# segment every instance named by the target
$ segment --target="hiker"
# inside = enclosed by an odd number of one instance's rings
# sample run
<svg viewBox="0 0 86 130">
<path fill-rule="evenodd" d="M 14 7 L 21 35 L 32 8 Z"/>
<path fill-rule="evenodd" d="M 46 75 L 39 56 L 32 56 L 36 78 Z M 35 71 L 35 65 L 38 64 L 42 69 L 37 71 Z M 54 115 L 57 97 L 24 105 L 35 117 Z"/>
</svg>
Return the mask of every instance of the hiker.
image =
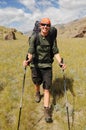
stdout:
<svg viewBox="0 0 86 130">
<path fill-rule="evenodd" d="M 31 62 L 30 65 L 31 70 L 32 74 L 32 80 L 34 84 L 36 92 L 35 99 L 35 100 L 38 104 L 41 100 L 40 85 L 43 84 L 44 100 L 44 109 L 45 121 L 48 122 L 52 122 L 52 118 L 50 110 L 50 89 L 52 86 L 52 65 L 53 61 L 51 55 L 51 48 L 50 50 L 51 46 L 50 39 L 51 38 L 49 33 L 51 26 L 51 22 L 49 18 L 43 18 L 42 20 L 41 18 L 40 25 L 40 31 L 38 35 L 39 38 L 38 43 L 35 43 L 36 37 L 35 35 L 32 35 L 29 42 L 28 56 L 28 60 L 25 60 L 23 63 L 24 66 L 26 66 L 28 65 L 28 61 Z M 55 38 L 52 44 L 52 48 L 53 54 L 57 60 L 59 65 L 64 69 L 66 68 L 66 65 L 63 63 L 61 63 L 61 57 L 59 53 L 59 49 L 58 49 L 56 40 Z"/>
</svg>

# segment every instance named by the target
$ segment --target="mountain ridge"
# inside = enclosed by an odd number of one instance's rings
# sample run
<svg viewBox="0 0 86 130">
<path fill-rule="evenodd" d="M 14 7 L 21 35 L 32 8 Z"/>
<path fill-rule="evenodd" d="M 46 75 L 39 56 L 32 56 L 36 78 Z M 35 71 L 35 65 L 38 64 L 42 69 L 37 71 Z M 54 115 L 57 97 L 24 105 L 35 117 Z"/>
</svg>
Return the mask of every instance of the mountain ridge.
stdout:
<svg viewBox="0 0 86 130">
<path fill-rule="evenodd" d="M 82 17 L 84 18 L 77 19 L 72 21 L 65 24 L 57 24 L 52 26 L 55 26 L 57 28 L 58 32 L 58 36 L 63 37 L 68 37 L 66 38 L 70 37 L 68 38 L 82 37 L 86 37 L 86 17 Z M 9 28 L 2 26 L 0 26 L 0 35 L 2 35 L 2 31 L 6 31 L 4 32 L 12 30 L 16 30 L 16 32 L 19 32 L 24 35 L 29 36 L 31 35 L 32 31 L 31 30 L 27 32 L 23 33 L 14 28 Z"/>
<path fill-rule="evenodd" d="M 79 19 L 77 19 L 66 24 L 56 25 L 56 27 L 58 30 L 58 35 L 64 37 L 73 37 L 71 38 L 78 37 L 86 37 L 86 17 Z"/>
</svg>

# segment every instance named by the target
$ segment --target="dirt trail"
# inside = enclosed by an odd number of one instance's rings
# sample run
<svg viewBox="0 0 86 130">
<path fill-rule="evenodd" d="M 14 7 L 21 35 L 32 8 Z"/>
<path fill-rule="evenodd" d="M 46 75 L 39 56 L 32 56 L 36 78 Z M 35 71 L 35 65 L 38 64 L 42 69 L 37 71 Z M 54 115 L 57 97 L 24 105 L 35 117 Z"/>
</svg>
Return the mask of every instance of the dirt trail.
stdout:
<svg viewBox="0 0 86 130">
<path fill-rule="evenodd" d="M 46 123 L 44 118 L 43 103 L 43 97 L 41 101 L 41 102 L 36 104 L 37 106 L 34 112 L 35 113 L 33 113 L 35 118 L 34 119 L 34 123 L 31 129 L 32 130 L 66 130 L 68 129 L 64 129 L 64 125 L 66 121 L 67 122 L 68 121 L 64 118 L 66 117 L 62 117 L 65 119 L 62 119 L 61 111 L 58 111 L 54 108 L 52 115 L 53 121 L 52 123 Z M 63 122 L 63 126 L 62 124 Z M 66 125 L 65 127 L 67 127 Z"/>
</svg>

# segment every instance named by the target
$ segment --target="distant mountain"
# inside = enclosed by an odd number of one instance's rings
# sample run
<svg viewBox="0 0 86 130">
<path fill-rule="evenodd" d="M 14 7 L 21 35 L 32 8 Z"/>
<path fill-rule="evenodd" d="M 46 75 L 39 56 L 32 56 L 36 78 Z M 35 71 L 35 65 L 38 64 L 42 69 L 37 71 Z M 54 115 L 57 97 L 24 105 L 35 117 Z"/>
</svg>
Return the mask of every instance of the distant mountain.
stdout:
<svg viewBox="0 0 86 130">
<path fill-rule="evenodd" d="M 72 38 L 81 37 L 86 37 L 86 17 L 83 17 L 85 18 L 75 20 L 66 24 L 56 25 L 56 27 L 58 30 L 58 36 L 67 37 L 74 37 Z"/>
</svg>

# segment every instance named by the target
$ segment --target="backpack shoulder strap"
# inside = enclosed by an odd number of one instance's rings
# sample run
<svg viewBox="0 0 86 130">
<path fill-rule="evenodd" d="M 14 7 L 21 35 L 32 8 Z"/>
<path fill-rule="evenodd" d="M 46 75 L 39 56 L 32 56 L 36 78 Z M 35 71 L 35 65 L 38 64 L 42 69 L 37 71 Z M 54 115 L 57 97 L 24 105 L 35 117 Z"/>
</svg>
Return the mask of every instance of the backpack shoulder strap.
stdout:
<svg viewBox="0 0 86 130">
<path fill-rule="evenodd" d="M 36 48 L 40 41 L 39 38 L 39 33 L 35 33 L 34 36 L 34 45 L 36 51 Z"/>
<path fill-rule="evenodd" d="M 57 35 L 57 29 L 55 27 L 51 27 L 50 32 L 49 31 L 51 39 L 54 40 L 56 39 Z"/>
</svg>

